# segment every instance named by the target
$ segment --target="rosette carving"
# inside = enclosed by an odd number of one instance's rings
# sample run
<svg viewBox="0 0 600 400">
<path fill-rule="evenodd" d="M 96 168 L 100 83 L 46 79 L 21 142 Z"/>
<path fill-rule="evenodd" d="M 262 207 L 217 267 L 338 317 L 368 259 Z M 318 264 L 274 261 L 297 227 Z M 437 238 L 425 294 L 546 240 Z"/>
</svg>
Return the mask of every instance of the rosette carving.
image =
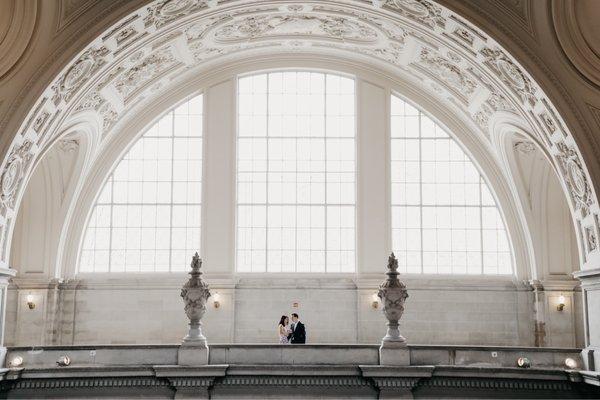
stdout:
<svg viewBox="0 0 600 400">
<path fill-rule="evenodd" d="M 201 320 L 206 311 L 206 303 L 211 294 L 208 286 L 201 278 L 202 273 L 200 269 L 202 265 L 202 261 L 196 252 L 192 259 L 191 266 L 192 270 L 189 274 L 190 278 L 184 285 L 181 292 L 181 296 L 185 304 L 184 310 L 190 322 L 189 324 L 190 328 L 188 333 L 184 339 L 184 342 L 206 342 L 206 339 L 202 333 L 201 328 Z"/>
<path fill-rule="evenodd" d="M 388 279 L 379 286 L 378 296 L 381 300 L 383 305 L 382 311 L 388 320 L 387 327 L 388 327 L 386 336 L 383 339 L 383 343 L 390 342 L 394 342 L 394 344 L 399 344 L 406 343 L 406 339 L 400 335 L 399 328 L 399 321 L 404 312 L 404 304 L 408 296 L 407 290 L 405 284 L 398 279 L 398 261 L 392 252 L 388 259 L 387 272 Z"/>
</svg>

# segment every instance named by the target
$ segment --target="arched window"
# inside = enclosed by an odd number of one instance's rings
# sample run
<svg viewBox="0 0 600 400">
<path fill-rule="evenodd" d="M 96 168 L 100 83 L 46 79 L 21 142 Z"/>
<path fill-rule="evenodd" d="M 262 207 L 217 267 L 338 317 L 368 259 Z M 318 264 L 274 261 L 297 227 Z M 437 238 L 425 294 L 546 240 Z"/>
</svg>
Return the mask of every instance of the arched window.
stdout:
<svg viewBox="0 0 600 400">
<path fill-rule="evenodd" d="M 79 272 L 165 272 L 186 270 L 190 254 L 199 250 L 200 243 L 202 155 L 202 120 L 203 98 L 200 94 L 170 111 L 136 141 L 110 175 L 95 204 L 86 230 L 80 256 Z"/>
<path fill-rule="evenodd" d="M 477 168 L 452 137 L 427 116 L 397 96 L 391 96 L 391 161 L 392 247 L 398 258 L 401 271 L 412 273 L 451 274 L 512 274 L 512 259 L 507 236 L 501 215 L 487 184 Z"/>
<path fill-rule="evenodd" d="M 241 77 L 238 84 L 237 195 L 237 272 L 353 272 L 355 267 L 355 84 L 352 78 L 316 72 L 284 71 Z"/>
</svg>

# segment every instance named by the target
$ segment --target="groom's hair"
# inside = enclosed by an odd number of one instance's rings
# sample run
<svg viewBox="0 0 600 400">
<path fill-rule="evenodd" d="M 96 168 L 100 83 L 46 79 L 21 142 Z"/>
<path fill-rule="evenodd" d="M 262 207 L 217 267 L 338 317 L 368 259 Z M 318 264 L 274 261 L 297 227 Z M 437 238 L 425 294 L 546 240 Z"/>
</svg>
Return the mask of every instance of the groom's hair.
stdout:
<svg viewBox="0 0 600 400">
<path fill-rule="evenodd" d="M 297 313 L 292 313 L 292 317 L 294 317 L 299 318 L 299 317 Z"/>
</svg>

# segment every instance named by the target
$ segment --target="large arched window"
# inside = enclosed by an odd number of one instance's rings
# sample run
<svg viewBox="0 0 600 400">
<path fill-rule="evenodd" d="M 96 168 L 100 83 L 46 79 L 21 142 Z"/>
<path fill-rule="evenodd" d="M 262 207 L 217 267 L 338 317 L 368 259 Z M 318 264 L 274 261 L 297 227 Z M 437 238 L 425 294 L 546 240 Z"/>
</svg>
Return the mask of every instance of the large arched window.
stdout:
<svg viewBox="0 0 600 400">
<path fill-rule="evenodd" d="M 110 175 L 95 204 L 86 230 L 80 257 L 79 272 L 165 272 L 186 270 L 190 254 L 199 250 L 200 242 L 202 156 L 202 123 L 203 97 L 199 95 L 170 111 L 136 141 Z"/>
<path fill-rule="evenodd" d="M 238 84 L 237 197 L 237 271 L 242 272 L 355 272 L 355 84 L 353 79 L 337 75 L 314 72 L 284 71 L 241 77 Z"/>
<path fill-rule="evenodd" d="M 512 274 L 512 257 L 502 217 L 486 183 L 477 168 L 456 142 L 439 126 L 427 116 L 397 96 L 391 96 L 391 157 L 392 247 L 398 258 L 401 271 L 410 273 L 455 274 Z"/>
</svg>

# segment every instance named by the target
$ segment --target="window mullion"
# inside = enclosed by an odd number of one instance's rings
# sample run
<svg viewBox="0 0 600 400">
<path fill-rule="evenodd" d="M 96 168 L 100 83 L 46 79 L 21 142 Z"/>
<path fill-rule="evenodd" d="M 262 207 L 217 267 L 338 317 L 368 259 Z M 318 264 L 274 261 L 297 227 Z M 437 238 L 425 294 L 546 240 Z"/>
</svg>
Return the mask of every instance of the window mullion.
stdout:
<svg viewBox="0 0 600 400">
<path fill-rule="evenodd" d="M 266 146 L 266 171 L 265 182 L 266 180 L 265 189 L 265 200 L 266 204 L 265 211 L 265 264 L 264 272 L 269 272 L 268 254 L 269 244 L 269 227 L 268 223 L 269 207 L 269 196 L 268 198 L 269 190 L 269 184 L 270 180 L 269 176 L 270 170 L 270 166 L 269 125 L 270 112 L 269 107 L 269 86 L 270 74 L 266 74 L 266 117 L 266 130 L 265 134 Z"/>
<path fill-rule="evenodd" d="M 172 249 L 173 241 L 173 215 L 174 193 L 174 171 L 175 139 L 175 115 L 173 110 L 172 114 L 171 133 L 171 168 L 170 203 L 170 210 L 169 233 L 169 271 L 172 272 L 173 268 L 173 253 Z M 155 237 L 155 256 L 156 254 L 156 235 Z M 156 261 L 155 263 L 155 270 L 156 268 Z"/>
</svg>

